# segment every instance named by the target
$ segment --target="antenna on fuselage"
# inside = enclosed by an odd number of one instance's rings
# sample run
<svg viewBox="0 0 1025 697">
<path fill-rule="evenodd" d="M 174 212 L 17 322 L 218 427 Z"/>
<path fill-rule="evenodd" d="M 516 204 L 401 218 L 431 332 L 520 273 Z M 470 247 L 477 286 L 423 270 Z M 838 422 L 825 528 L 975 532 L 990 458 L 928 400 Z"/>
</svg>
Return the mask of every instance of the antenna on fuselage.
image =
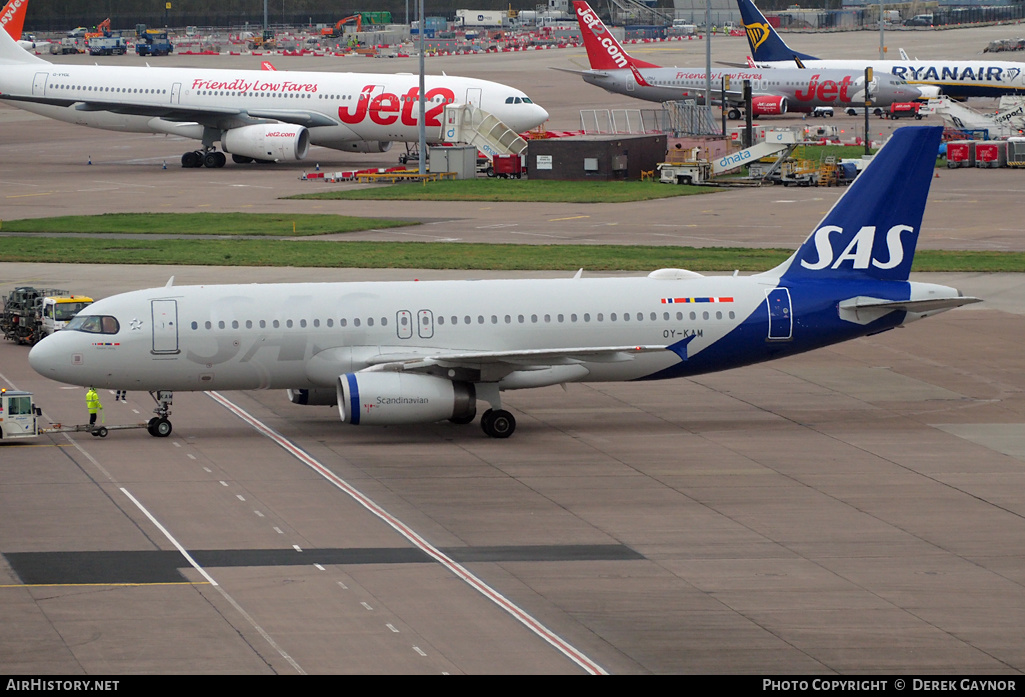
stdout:
<svg viewBox="0 0 1025 697">
<path fill-rule="evenodd" d="M 174 278 L 176 278 L 172 275 L 169 279 L 165 286 L 165 288 L 170 288 L 173 286 Z"/>
</svg>

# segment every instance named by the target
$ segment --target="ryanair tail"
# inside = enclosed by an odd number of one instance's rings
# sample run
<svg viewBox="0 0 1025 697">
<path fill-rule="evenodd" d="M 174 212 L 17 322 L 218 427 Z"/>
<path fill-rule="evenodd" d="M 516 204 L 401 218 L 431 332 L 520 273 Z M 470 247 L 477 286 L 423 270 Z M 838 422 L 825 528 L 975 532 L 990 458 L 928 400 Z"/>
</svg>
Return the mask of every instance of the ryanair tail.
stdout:
<svg viewBox="0 0 1025 697">
<path fill-rule="evenodd" d="M 631 69 L 635 71 L 639 68 L 656 68 L 660 66 L 631 57 L 616 39 L 585 0 L 574 0 L 573 5 L 580 28 L 591 69 L 596 70 L 610 70 Z"/>
<path fill-rule="evenodd" d="M 789 61 L 801 66 L 801 60 L 816 60 L 816 57 L 795 51 L 786 45 L 751 0 L 737 0 L 754 62 L 759 65 L 769 62 L 780 62 Z"/>
<path fill-rule="evenodd" d="M 859 280 L 904 281 L 908 279 L 917 243 L 929 189 L 933 178 L 943 127 L 905 127 L 896 130 L 891 138 L 825 216 L 813 232 L 789 260 L 769 274 L 779 274 L 782 280 Z"/>
</svg>

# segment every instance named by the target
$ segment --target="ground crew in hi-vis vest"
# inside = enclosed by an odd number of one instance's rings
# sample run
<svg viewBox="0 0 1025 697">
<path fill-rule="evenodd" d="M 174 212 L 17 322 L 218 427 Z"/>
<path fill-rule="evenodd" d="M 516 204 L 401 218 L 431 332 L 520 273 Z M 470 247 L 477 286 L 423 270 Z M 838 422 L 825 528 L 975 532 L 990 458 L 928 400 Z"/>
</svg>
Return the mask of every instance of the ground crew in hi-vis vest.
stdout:
<svg viewBox="0 0 1025 697">
<path fill-rule="evenodd" d="M 87 408 L 90 415 L 90 425 L 94 425 L 96 421 L 98 411 L 104 409 L 97 393 L 93 387 L 90 387 L 86 396 Z"/>
</svg>

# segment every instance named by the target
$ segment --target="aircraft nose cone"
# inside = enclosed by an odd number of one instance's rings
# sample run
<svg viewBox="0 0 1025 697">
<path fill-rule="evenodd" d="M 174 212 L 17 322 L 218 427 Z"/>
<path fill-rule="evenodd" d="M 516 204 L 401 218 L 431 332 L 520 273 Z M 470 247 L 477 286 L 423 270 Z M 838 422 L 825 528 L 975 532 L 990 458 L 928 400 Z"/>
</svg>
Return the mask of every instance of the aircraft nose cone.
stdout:
<svg viewBox="0 0 1025 697">
<path fill-rule="evenodd" d="M 921 90 L 915 86 L 911 85 L 907 85 L 906 88 L 908 95 L 908 101 L 913 101 L 921 98 L 923 94 Z"/>
<path fill-rule="evenodd" d="M 28 360 L 30 365 L 36 372 L 45 377 L 52 379 L 57 379 L 58 369 L 58 357 L 59 351 L 56 345 L 59 341 L 56 335 L 51 335 L 32 347 L 29 353 Z"/>
</svg>

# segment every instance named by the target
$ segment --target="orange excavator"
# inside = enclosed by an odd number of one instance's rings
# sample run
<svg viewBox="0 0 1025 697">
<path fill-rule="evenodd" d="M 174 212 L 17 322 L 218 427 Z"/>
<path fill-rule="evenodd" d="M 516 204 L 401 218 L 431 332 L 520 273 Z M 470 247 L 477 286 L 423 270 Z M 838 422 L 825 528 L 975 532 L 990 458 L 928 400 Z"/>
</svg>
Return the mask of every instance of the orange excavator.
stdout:
<svg viewBox="0 0 1025 697">
<path fill-rule="evenodd" d="M 85 33 L 84 38 L 87 40 L 91 38 L 101 38 L 110 36 L 110 31 L 111 21 L 109 17 L 107 19 L 95 26 L 95 31 Z"/>
<path fill-rule="evenodd" d="M 341 19 L 335 24 L 333 28 L 325 28 L 321 30 L 321 35 L 325 37 L 336 38 L 341 36 L 343 32 L 342 27 L 351 20 L 355 20 L 356 32 L 361 32 L 362 15 L 358 14 Z"/>
</svg>

